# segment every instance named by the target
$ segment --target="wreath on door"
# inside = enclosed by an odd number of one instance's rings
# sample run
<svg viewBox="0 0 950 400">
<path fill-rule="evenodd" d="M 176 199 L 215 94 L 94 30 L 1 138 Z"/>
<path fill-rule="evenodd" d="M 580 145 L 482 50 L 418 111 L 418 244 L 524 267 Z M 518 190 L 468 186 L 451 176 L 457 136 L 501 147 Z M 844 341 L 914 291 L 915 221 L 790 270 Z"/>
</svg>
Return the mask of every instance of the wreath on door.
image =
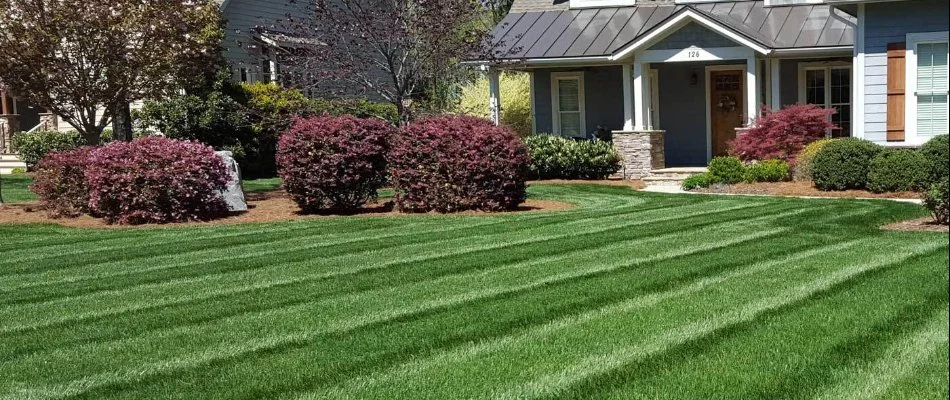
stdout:
<svg viewBox="0 0 950 400">
<path fill-rule="evenodd" d="M 731 112 L 737 110 L 737 103 L 736 99 L 732 96 L 728 95 L 722 95 L 717 103 L 717 107 L 724 111 Z"/>
</svg>

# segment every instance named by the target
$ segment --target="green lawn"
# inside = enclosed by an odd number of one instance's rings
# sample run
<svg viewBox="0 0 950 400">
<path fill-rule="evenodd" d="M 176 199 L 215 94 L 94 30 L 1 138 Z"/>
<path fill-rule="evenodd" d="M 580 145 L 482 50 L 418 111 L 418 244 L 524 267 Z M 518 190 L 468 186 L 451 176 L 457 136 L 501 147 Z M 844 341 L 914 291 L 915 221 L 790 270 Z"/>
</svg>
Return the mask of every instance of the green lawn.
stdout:
<svg viewBox="0 0 950 400">
<path fill-rule="evenodd" d="M 28 189 L 33 180 L 27 175 L 0 175 L 0 194 L 4 203 L 21 203 L 36 200 L 36 196 Z"/>
<path fill-rule="evenodd" d="M 0 398 L 165 399 L 227 398 L 308 399 L 592 398 L 715 399 L 945 399 L 948 394 L 948 234 L 879 231 L 885 222 L 925 215 L 918 206 L 884 201 L 812 200 L 645 194 L 618 187 L 535 186 L 531 196 L 575 202 L 579 208 L 562 212 L 466 217 L 337 218 L 260 225 L 87 231 L 47 226 L 2 226 L 0 238 Z"/>
</svg>

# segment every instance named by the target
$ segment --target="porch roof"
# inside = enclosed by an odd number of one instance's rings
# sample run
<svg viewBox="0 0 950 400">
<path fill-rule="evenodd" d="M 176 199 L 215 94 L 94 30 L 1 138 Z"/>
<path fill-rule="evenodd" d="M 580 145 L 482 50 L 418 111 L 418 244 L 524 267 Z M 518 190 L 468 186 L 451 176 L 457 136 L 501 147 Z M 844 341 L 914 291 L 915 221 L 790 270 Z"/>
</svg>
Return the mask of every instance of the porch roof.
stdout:
<svg viewBox="0 0 950 400">
<path fill-rule="evenodd" d="M 631 44 L 663 27 L 664 23 L 684 13 L 694 13 L 705 17 L 724 30 L 769 49 L 786 50 L 853 46 L 855 18 L 843 12 L 837 11 L 827 5 L 806 5 L 786 7 L 765 7 L 763 1 L 755 0 L 677 5 L 612 7 L 587 9 L 563 9 L 565 1 L 555 0 L 530 0 L 537 7 L 518 7 L 493 30 L 491 37 L 497 45 L 496 54 L 502 59 L 552 59 L 586 57 L 607 57 L 615 55 Z M 546 9 L 536 5 L 551 1 L 551 8 Z"/>
</svg>

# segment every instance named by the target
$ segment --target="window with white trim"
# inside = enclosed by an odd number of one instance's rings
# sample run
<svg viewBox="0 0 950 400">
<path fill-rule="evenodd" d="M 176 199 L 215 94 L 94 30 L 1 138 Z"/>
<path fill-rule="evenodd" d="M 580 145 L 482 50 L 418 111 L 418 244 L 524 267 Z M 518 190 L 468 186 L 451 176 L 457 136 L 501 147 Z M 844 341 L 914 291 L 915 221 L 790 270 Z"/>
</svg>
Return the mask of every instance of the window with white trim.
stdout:
<svg viewBox="0 0 950 400">
<path fill-rule="evenodd" d="M 915 96 L 917 105 L 917 135 L 928 137 L 947 133 L 949 120 L 948 115 L 948 74 L 948 42 L 929 42 L 916 44 L 916 91 Z"/>
<path fill-rule="evenodd" d="M 585 128 L 586 124 L 585 119 L 584 88 L 583 72 L 575 73 L 552 73 L 552 105 L 554 133 L 563 136 L 582 137 L 586 136 Z"/>
<path fill-rule="evenodd" d="M 846 137 L 851 135 L 851 88 L 852 80 L 851 67 L 846 65 L 830 66 L 804 66 L 800 76 L 800 102 L 806 104 L 812 104 L 838 110 L 831 118 L 832 122 L 839 128 L 829 131 L 830 137 Z"/>
</svg>

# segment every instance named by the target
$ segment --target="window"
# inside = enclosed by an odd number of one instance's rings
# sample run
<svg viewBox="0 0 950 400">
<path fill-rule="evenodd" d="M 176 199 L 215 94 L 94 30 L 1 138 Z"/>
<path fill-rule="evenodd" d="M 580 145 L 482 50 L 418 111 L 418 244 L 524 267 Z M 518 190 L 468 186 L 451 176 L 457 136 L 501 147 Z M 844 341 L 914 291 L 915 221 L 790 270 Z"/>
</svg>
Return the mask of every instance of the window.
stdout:
<svg viewBox="0 0 950 400">
<path fill-rule="evenodd" d="M 811 104 L 837 109 L 837 113 L 831 117 L 832 121 L 839 128 L 829 131 L 830 137 L 846 137 L 851 135 L 851 84 L 852 80 L 851 67 L 847 65 L 841 65 L 815 66 L 803 65 L 800 75 L 800 103 Z"/>
<path fill-rule="evenodd" d="M 552 105 L 554 133 L 564 136 L 582 137 L 586 136 L 586 132 L 583 73 L 552 73 Z"/>
<path fill-rule="evenodd" d="M 906 49 L 906 95 L 905 99 L 906 137 L 908 144 L 917 145 L 925 143 L 933 136 L 948 133 L 948 93 L 950 89 L 948 82 L 948 32 L 930 32 L 926 33 L 907 33 Z"/>
</svg>

